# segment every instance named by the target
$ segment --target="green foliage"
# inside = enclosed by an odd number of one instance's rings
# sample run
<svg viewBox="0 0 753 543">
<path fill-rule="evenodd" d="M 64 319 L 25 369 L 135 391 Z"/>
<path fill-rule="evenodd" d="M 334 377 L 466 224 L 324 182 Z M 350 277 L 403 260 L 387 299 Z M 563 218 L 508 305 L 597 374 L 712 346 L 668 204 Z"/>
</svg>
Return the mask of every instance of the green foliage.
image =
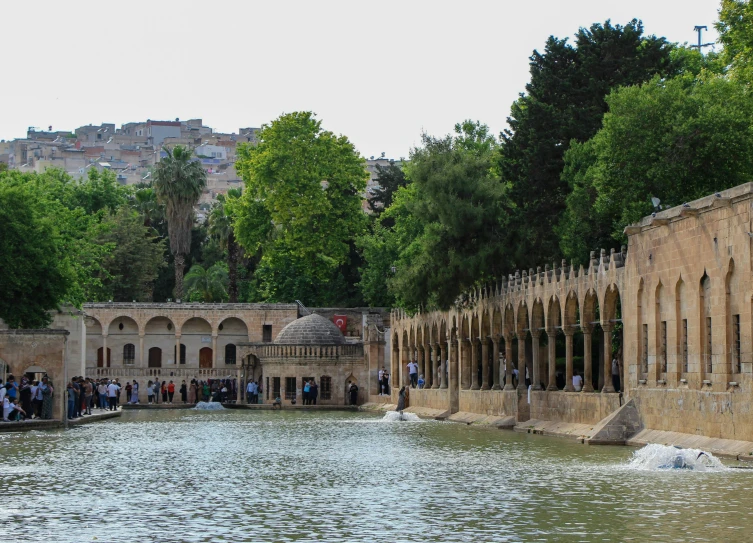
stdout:
<svg viewBox="0 0 753 543">
<path fill-rule="evenodd" d="M 559 258 L 560 254 L 556 238 L 552 233 L 564 210 L 569 187 L 560 179 L 564 164 L 563 157 L 572 142 L 585 142 L 598 131 L 607 108 L 605 97 L 613 88 L 638 84 L 656 75 L 671 76 L 678 72 L 680 66 L 671 59 L 672 46 L 662 38 L 644 37 L 642 23 L 634 19 L 624 26 L 612 25 L 609 21 L 578 30 L 573 46 L 566 39 L 548 38 L 543 54 L 535 50 L 530 59 L 531 82 L 526 86 L 526 92 L 513 104 L 508 122 L 510 128 L 503 133 L 499 164 L 503 181 L 510 184 L 510 199 L 515 205 L 508 210 L 513 216 L 511 223 L 519 226 L 509 230 L 508 245 L 511 250 L 509 265 L 526 268 Z"/>
<path fill-rule="evenodd" d="M 236 240 L 232 220 L 233 200 L 238 200 L 242 194 L 241 189 L 230 189 L 226 197 L 220 193 L 217 201 L 211 209 L 209 217 L 209 234 L 227 254 L 227 264 L 229 276 L 229 301 L 235 304 L 238 300 L 238 261 L 241 255 L 241 250 Z"/>
<path fill-rule="evenodd" d="M 573 143 L 565 158 L 564 180 L 573 188 L 567 202 L 568 209 L 558 230 L 564 255 L 582 261 L 589 249 L 612 246 L 624 241 L 623 228 L 653 211 L 651 196 L 658 197 L 664 207 L 677 205 L 749 181 L 753 176 L 753 102 L 745 86 L 733 80 L 706 73 L 697 79 L 687 76 L 666 80 L 657 77 L 644 85 L 617 89 L 608 98 L 610 112 L 604 117 L 604 126 L 592 140 L 584 144 Z"/>
<path fill-rule="evenodd" d="M 380 187 L 374 189 L 371 198 L 367 201 L 372 212 L 377 216 L 391 205 L 395 192 L 401 187 L 406 186 L 407 182 L 403 169 L 398 165 L 392 162 L 386 167 L 376 164 L 377 176 L 376 180 Z"/>
<path fill-rule="evenodd" d="M 145 226 L 139 214 L 128 207 L 124 206 L 106 219 L 113 227 L 102 232 L 97 240 L 101 245 L 112 246 L 112 251 L 103 259 L 102 294 L 100 299 L 111 299 L 118 302 L 133 301 L 152 301 L 152 289 L 160 269 L 165 267 L 166 240 L 158 237 L 157 232 L 152 228 Z"/>
<path fill-rule="evenodd" d="M 729 66 L 731 76 L 739 81 L 749 85 L 753 82 L 753 4 L 748 0 L 722 0 L 719 15 L 719 20 L 715 25 L 719 33 L 719 41 L 724 47 L 722 58 L 725 64 Z"/>
<path fill-rule="evenodd" d="M 283 115 L 259 131 L 257 146 L 239 146 L 236 168 L 244 180 L 246 191 L 232 210 L 236 239 L 251 255 L 261 250 L 261 258 L 255 273 L 255 291 L 262 301 L 290 301 L 299 299 L 310 305 L 336 305 L 341 267 L 347 265 L 354 238 L 365 230 L 367 219 L 361 209 L 361 196 L 368 176 L 362 160 L 346 137 L 322 130 L 321 123 L 309 112 L 298 112 Z"/>
<path fill-rule="evenodd" d="M 69 291 L 74 278 L 64 254 L 64 243 L 52 219 L 46 215 L 44 207 L 35 199 L 27 187 L 7 183 L 0 181 L 0 278 L 0 316 L 10 328 L 43 328 L 52 320 L 48 310 L 55 308 Z"/>
<path fill-rule="evenodd" d="M 185 285 L 189 301 L 199 301 L 209 303 L 227 301 L 228 272 L 224 264 L 218 263 L 207 269 L 199 264 L 193 265 L 188 273 L 185 277 Z"/>
</svg>

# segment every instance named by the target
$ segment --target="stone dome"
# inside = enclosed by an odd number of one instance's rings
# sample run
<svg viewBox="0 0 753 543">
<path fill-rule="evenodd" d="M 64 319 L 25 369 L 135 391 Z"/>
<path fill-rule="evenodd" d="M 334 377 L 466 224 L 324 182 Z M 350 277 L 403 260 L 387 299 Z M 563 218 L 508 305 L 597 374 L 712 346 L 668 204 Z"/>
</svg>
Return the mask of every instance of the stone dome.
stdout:
<svg viewBox="0 0 753 543">
<path fill-rule="evenodd" d="M 320 345 L 337 345 L 344 344 L 346 341 L 341 331 L 334 323 L 322 316 L 317 314 L 313 314 L 297 319 L 286 326 L 279 332 L 274 342 L 275 344 Z"/>
</svg>

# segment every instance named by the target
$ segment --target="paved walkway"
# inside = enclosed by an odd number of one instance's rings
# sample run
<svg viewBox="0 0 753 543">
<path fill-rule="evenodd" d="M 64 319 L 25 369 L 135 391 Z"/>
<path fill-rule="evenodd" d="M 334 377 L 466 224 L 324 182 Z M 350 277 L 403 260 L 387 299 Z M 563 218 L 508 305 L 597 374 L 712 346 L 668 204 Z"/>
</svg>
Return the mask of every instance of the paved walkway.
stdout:
<svg viewBox="0 0 753 543">
<path fill-rule="evenodd" d="M 0 432 L 14 432 L 35 430 L 62 429 L 65 425 L 63 421 L 58 419 L 33 419 L 15 422 L 0 422 Z M 73 427 L 114 418 L 121 416 L 122 412 L 119 408 L 117 411 L 102 411 L 95 409 L 91 415 L 68 421 L 68 426 Z"/>
</svg>

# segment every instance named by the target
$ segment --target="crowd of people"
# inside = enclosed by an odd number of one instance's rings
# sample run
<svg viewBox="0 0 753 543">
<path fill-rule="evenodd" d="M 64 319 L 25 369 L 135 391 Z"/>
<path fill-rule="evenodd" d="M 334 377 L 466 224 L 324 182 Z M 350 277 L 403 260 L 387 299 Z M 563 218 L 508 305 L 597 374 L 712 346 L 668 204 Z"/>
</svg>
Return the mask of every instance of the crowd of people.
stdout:
<svg viewBox="0 0 753 543">
<path fill-rule="evenodd" d="M 51 382 L 47 376 L 43 376 L 40 380 L 32 380 L 25 375 L 18 383 L 13 375 L 9 375 L 4 383 L 0 382 L 0 405 L 2 405 L 2 421 L 7 422 L 31 419 L 52 419 L 52 413 L 54 389 Z"/>
</svg>

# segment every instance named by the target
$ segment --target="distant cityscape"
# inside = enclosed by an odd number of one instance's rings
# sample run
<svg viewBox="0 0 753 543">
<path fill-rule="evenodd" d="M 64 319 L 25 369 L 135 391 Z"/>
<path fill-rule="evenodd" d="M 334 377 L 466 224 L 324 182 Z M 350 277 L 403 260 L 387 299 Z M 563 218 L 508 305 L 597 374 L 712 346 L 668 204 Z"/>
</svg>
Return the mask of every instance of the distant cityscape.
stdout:
<svg viewBox="0 0 753 543">
<path fill-rule="evenodd" d="M 235 170 L 236 148 L 239 143 L 255 143 L 258 127 L 239 128 L 238 133 L 220 133 L 203 124 L 202 119 L 163 121 L 149 119 L 145 121 L 127 123 L 118 128 L 112 123 L 82 126 L 72 130 L 53 130 L 52 125 L 45 130 L 34 127 L 28 127 L 26 137 L 0 142 L 0 162 L 6 163 L 9 169 L 25 172 L 42 172 L 48 168 L 61 169 L 74 178 L 86 177 L 90 168 L 112 171 L 120 184 L 129 185 L 149 182 L 154 166 L 166 154 L 162 146 L 185 145 L 191 147 L 207 172 L 207 186 L 199 202 L 200 207 L 208 206 L 220 194 L 225 194 L 229 189 L 243 187 L 243 182 Z M 366 158 L 366 167 L 371 175 L 364 198 L 364 209 L 368 208 L 366 201 L 377 186 L 377 165 L 387 166 L 394 161 L 383 156 Z"/>
</svg>

